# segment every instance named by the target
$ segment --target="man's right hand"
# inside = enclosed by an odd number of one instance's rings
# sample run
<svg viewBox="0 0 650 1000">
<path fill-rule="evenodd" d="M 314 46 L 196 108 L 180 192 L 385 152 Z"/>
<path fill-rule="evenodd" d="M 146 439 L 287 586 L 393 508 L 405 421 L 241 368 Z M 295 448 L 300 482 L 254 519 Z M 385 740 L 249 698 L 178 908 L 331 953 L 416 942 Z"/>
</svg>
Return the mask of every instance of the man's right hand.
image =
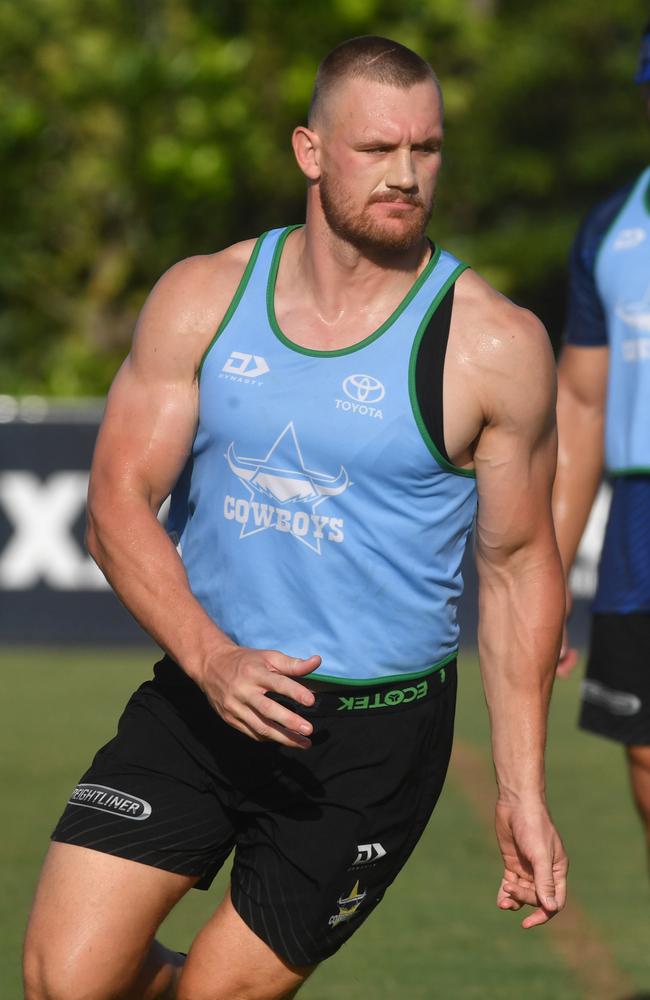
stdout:
<svg viewBox="0 0 650 1000">
<path fill-rule="evenodd" d="M 318 655 L 302 660 L 290 657 L 276 650 L 258 650 L 234 645 L 222 650 L 206 664 L 200 676 L 194 678 L 206 695 L 212 706 L 225 722 L 256 741 L 273 741 L 286 746 L 308 749 L 311 745 L 310 736 L 314 728 L 309 722 L 267 696 L 268 692 L 281 695 L 307 707 L 313 705 L 315 696 L 308 688 L 290 678 L 308 675 L 320 665 L 321 659 Z"/>
</svg>

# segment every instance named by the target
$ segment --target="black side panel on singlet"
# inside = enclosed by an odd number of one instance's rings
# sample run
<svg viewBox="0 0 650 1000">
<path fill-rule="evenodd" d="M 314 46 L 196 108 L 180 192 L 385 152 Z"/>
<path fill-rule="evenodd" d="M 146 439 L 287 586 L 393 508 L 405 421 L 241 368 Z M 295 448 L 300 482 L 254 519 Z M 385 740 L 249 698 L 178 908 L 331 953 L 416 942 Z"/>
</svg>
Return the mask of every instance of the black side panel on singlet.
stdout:
<svg viewBox="0 0 650 1000">
<path fill-rule="evenodd" d="M 432 440 L 442 457 L 450 461 L 444 442 L 443 407 L 443 382 L 444 364 L 448 340 L 454 296 L 454 284 L 452 284 L 430 319 L 419 346 L 415 369 L 415 382 L 417 399 L 423 421 Z"/>
</svg>

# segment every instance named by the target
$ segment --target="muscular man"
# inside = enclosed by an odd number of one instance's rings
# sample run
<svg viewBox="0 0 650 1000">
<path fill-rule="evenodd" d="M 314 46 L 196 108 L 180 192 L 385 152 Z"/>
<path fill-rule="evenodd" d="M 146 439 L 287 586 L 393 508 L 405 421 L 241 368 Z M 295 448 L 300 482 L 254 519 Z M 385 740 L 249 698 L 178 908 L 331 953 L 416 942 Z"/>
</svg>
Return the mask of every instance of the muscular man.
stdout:
<svg viewBox="0 0 650 1000">
<path fill-rule="evenodd" d="M 497 832 L 505 866 L 497 902 L 504 910 L 533 905 L 524 927 L 545 923 L 564 904 L 566 859 L 545 804 L 543 753 L 547 708 L 563 617 L 563 578 L 549 510 L 555 455 L 553 360 L 543 328 L 425 236 L 441 162 L 442 108 L 438 82 L 430 66 L 407 48 L 369 36 L 341 44 L 321 64 L 307 126 L 294 130 L 294 153 L 308 184 L 306 225 L 277 230 L 214 255 L 183 260 L 161 279 L 143 309 L 131 352 L 112 388 L 94 459 L 89 506 L 89 547 L 121 599 L 165 651 L 154 678 L 133 695 L 117 731 L 75 789 L 57 826 L 38 890 L 27 937 L 26 975 L 28 1000 L 125 997 L 202 1000 L 291 997 L 316 965 L 340 947 L 378 903 L 412 851 L 440 794 L 449 758 L 454 711 L 460 564 L 479 498 L 477 554 L 481 581 L 480 649 L 498 779 Z M 185 964 L 153 941 L 159 923 L 188 888 L 206 888 L 234 847 L 230 892 L 195 940 Z M 172 491 L 169 534 L 155 515 Z"/>
<path fill-rule="evenodd" d="M 577 236 L 571 255 L 569 310 L 559 370 L 558 417 L 560 447 L 554 497 L 555 522 L 562 559 L 568 575 L 605 466 L 612 485 L 612 499 L 599 569 L 587 669 L 582 691 L 581 727 L 623 743 L 634 797 L 650 845 L 650 527 L 650 168 L 646 168 L 639 177 L 595 207 L 585 220 Z M 642 86 L 647 110 L 650 96 L 650 23 L 645 30 L 636 82 Z M 567 674 L 575 663 L 576 653 L 565 645 L 557 672 Z"/>
</svg>

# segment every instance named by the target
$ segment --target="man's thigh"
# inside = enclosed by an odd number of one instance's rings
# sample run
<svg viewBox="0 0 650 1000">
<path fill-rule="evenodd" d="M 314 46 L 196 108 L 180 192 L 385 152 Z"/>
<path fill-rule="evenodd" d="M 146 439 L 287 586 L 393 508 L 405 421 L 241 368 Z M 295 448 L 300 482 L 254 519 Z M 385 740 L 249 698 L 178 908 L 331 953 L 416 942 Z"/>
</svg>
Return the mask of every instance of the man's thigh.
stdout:
<svg viewBox="0 0 650 1000">
<path fill-rule="evenodd" d="M 625 745 L 650 745 L 650 614 L 596 614 L 593 619 L 588 662 L 582 689 L 582 702 L 579 722 L 582 728 L 617 741 Z"/>
<path fill-rule="evenodd" d="M 78 846 L 55 843 L 50 846 L 39 881 L 28 926 L 25 946 L 26 976 L 36 995 L 75 996 L 116 995 L 137 978 L 158 927 L 169 911 L 196 881 L 196 877 L 183 876 Z"/>
</svg>

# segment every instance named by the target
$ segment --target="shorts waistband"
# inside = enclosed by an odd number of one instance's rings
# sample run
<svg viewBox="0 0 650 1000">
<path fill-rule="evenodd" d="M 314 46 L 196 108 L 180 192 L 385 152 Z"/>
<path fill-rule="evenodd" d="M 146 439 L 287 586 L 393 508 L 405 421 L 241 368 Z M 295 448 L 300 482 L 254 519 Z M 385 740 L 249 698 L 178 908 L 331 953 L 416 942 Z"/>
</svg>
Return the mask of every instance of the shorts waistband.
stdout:
<svg viewBox="0 0 650 1000">
<path fill-rule="evenodd" d="M 455 680 L 456 670 L 456 658 L 422 677 L 405 681 L 372 682 L 354 685 L 313 680 L 305 684 L 317 695 L 313 707 L 299 706 L 298 713 L 307 717 L 318 716 L 355 716 L 399 711 L 435 698 Z M 266 695 L 283 704 L 296 711 L 296 703 L 282 696 Z"/>
<path fill-rule="evenodd" d="M 320 681 L 316 678 L 297 678 L 298 682 L 304 684 L 314 691 L 316 698 L 314 705 L 308 708 L 280 695 L 270 694 L 266 696 L 307 717 L 318 716 L 356 717 L 362 714 L 380 714 L 400 711 L 434 698 L 456 681 L 456 657 L 440 667 L 436 667 L 429 673 L 419 678 L 355 684 Z M 200 688 L 171 658 L 165 655 L 154 667 L 155 680 L 152 685 L 174 701 L 180 697 L 189 704 L 207 707 L 209 703 Z"/>
</svg>

